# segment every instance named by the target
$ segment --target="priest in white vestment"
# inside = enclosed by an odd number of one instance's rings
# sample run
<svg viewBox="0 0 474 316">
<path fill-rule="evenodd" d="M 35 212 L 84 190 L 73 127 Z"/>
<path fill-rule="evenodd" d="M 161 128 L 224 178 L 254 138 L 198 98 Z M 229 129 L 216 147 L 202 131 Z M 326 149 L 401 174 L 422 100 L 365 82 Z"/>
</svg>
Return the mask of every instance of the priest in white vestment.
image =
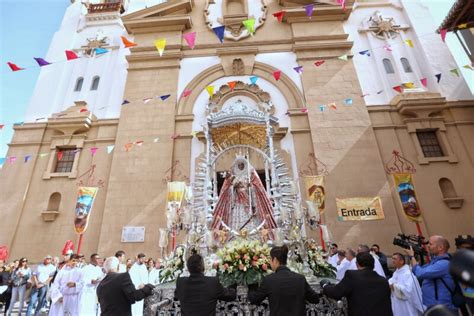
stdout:
<svg viewBox="0 0 474 316">
<path fill-rule="evenodd" d="M 341 280 L 342 280 L 344 276 L 346 271 L 348 270 L 352 263 L 356 261 L 355 257 L 356 253 L 351 249 L 347 249 L 345 253 L 346 253 L 346 257 L 338 264 L 336 268 L 337 270 L 336 275 L 336 279 L 340 281 Z"/>
<path fill-rule="evenodd" d="M 99 265 L 100 258 L 98 254 L 93 254 L 90 258 L 90 263 L 83 268 L 82 267 L 83 275 L 83 287 L 80 300 L 80 315 L 89 316 L 94 316 L 98 315 L 98 301 L 96 291 L 98 285 L 104 276 L 102 269 Z"/>
<path fill-rule="evenodd" d="M 327 261 L 330 264 L 335 268 L 337 268 L 337 263 L 339 259 L 338 256 L 338 245 L 334 243 L 330 245 L 330 255 Z"/>
<path fill-rule="evenodd" d="M 145 262 L 145 254 L 141 253 L 137 255 L 137 261 L 133 264 L 129 272 L 132 282 L 136 289 L 140 289 L 144 287 L 144 286 L 149 283 L 148 277 L 149 279 L 148 271 Z M 143 316 L 144 302 L 145 301 L 141 300 L 132 305 L 132 316 Z"/>
<path fill-rule="evenodd" d="M 51 297 L 52 303 L 49 314 L 51 316 L 62 316 L 66 315 L 71 316 L 80 316 L 79 310 L 80 296 L 83 286 L 82 280 L 83 278 L 83 273 L 82 269 L 76 267 L 79 260 L 78 256 L 74 253 L 64 267 L 59 271 L 51 288 Z"/>
<path fill-rule="evenodd" d="M 373 254 L 370 252 L 370 248 L 366 245 L 359 245 L 357 253 L 365 252 L 369 252 L 374 258 L 374 271 L 381 276 L 385 278 L 386 276 L 384 271 L 377 256 Z M 357 270 L 356 260 L 353 260 L 353 261 L 348 269 L 349 270 Z"/>
<path fill-rule="evenodd" d="M 395 253 L 392 257 L 392 261 L 395 267 L 397 268 L 392 277 L 388 280 L 391 290 L 391 297 L 393 316 L 419 316 L 423 315 L 424 307 L 422 303 L 422 293 L 418 281 L 411 271 L 409 266 L 405 263 L 405 259 L 403 255 L 399 253 Z"/>
</svg>

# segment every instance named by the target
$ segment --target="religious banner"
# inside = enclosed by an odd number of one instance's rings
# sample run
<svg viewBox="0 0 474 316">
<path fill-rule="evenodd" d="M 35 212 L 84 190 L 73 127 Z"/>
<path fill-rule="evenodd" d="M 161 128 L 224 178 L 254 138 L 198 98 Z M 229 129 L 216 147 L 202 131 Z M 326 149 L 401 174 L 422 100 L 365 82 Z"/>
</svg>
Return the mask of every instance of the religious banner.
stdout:
<svg viewBox="0 0 474 316">
<path fill-rule="evenodd" d="M 421 211 L 418 204 L 414 188 L 412 174 L 410 173 L 395 173 L 393 175 L 397 191 L 399 195 L 401 201 L 402 207 L 407 218 L 412 221 L 417 222 L 421 222 Z"/>
<path fill-rule="evenodd" d="M 93 203 L 96 195 L 98 191 L 98 187 L 79 187 L 75 211 L 75 215 L 74 224 L 76 233 L 83 234 L 87 228 L 88 224 L 88 220 L 90 215 Z"/>
<path fill-rule="evenodd" d="M 354 221 L 371 220 L 375 220 L 384 219 L 384 214 L 380 197 L 362 197 L 346 198 L 342 199 L 336 198 L 336 204 L 338 215 L 338 221 Z"/>
<path fill-rule="evenodd" d="M 320 175 L 315 176 L 304 176 L 306 189 L 308 200 L 313 201 L 318 208 L 319 212 L 322 213 L 324 212 L 325 204 L 325 196 L 324 177 Z"/>
</svg>

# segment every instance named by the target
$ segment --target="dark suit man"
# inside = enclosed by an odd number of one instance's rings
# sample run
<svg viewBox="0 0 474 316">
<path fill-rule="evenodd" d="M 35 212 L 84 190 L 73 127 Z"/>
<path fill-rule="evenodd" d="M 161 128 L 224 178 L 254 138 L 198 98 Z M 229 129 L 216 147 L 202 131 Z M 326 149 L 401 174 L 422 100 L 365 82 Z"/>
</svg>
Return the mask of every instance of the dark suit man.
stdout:
<svg viewBox="0 0 474 316">
<path fill-rule="evenodd" d="M 181 277 L 177 279 L 175 294 L 175 298 L 179 300 L 181 305 L 181 311 L 182 315 L 202 316 L 215 315 L 217 300 L 230 301 L 236 299 L 236 290 L 231 288 L 228 289 L 224 288 L 217 277 L 208 277 L 204 276 L 204 263 L 202 257 L 198 254 L 192 254 L 187 261 L 187 268 L 190 273 L 190 277 Z"/>
<path fill-rule="evenodd" d="M 335 299 L 340 299 L 345 296 L 348 301 L 348 312 L 349 316 L 392 316 L 390 292 L 390 288 L 387 280 L 379 275 L 373 270 L 374 266 L 374 259 L 370 253 L 365 252 L 357 254 L 356 261 L 358 270 L 347 270 L 343 279 L 336 285 L 328 284 L 327 280 L 320 281 L 323 288 L 323 293 L 329 297 Z"/>
<path fill-rule="evenodd" d="M 151 294 L 153 289 L 152 285 L 146 285 L 142 288 L 137 290 L 133 284 L 128 273 L 117 273 L 119 265 L 119 260 L 115 257 L 108 257 L 104 263 L 104 268 L 107 273 L 106 277 L 101 281 L 97 289 L 97 294 L 100 305 L 102 316 L 132 316 L 131 307 L 132 304 L 143 299 Z"/>
<path fill-rule="evenodd" d="M 270 253 L 271 259 L 270 264 L 274 273 L 264 278 L 260 286 L 257 290 L 249 289 L 249 299 L 252 304 L 259 304 L 267 297 L 269 298 L 270 316 L 285 315 L 290 315 L 294 316 L 299 315 L 306 315 L 306 301 L 313 303 L 319 303 L 319 297 L 317 293 L 311 289 L 304 276 L 290 271 L 286 266 L 288 251 L 286 246 L 280 247 L 273 247 Z"/>
</svg>

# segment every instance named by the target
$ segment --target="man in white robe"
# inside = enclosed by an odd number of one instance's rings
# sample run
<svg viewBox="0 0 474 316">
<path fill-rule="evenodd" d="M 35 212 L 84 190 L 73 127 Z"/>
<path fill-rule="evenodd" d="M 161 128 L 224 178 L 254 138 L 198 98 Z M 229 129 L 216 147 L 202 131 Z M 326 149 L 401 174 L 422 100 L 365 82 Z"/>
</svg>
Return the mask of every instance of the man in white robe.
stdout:
<svg viewBox="0 0 474 316">
<path fill-rule="evenodd" d="M 115 253 L 115 256 L 119 261 L 120 262 L 119 265 L 118 273 L 122 273 L 127 272 L 127 268 L 125 263 L 126 259 L 125 255 L 126 255 L 124 251 L 120 250 Z"/>
<path fill-rule="evenodd" d="M 379 261 L 377 256 L 371 253 L 371 254 L 374 258 L 374 271 L 381 276 L 385 278 L 386 276 L 382 267 Z M 370 253 L 370 248 L 366 245 L 359 245 L 357 253 L 366 252 Z M 353 261 L 348 269 L 349 270 L 357 270 L 356 260 L 353 260 Z"/>
<path fill-rule="evenodd" d="M 82 269 L 76 267 L 79 260 L 78 256 L 74 253 L 66 264 L 58 273 L 51 288 L 51 297 L 52 303 L 49 315 L 52 316 L 62 316 L 66 315 L 71 316 L 79 316 L 79 306 L 80 296 L 83 286 L 82 280 L 83 276 Z"/>
<path fill-rule="evenodd" d="M 141 253 L 137 255 L 137 260 L 132 266 L 129 272 L 132 282 L 136 289 L 142 289 L 145 285 L 149 283 L 148 276 L 149 278 L 148 271 L 145 264 L 145 254 Z M 145 301 L 141 300 L 132 305 L 132 316 L 143 316 L 144 302 Z"/>
<path fill-rule="evenodd" d="M 338 258 L 338 245 L 334 243 L 330 245 L 330 255 L 327 261 L 329 261 L 327 262 L 333 266 L 333 267 L 337 268 L 337 263 L 339 259 Z"/>
<path fill-rule="evenodd" d="M 395 267 L 397 268 L 392 277 L 388 280 L 391 290 L 391 297 L 393 316 L 419 316 L 423 315 L 424 309 L 422 302 L 422 293 L 418 281 L 411 271 L 409 267 L 405 262 L 405 259 L 403 255 L 399 253 L 395 253 L 392 257 L 392 261 Z"/>
<path fill-rule="evenodd" d="M 82 268 L 83 274 L 83 287 L 80 300 L 80 315 L 89 316 L 94 316 L 98 315 L 98 303 L 96 291 L 98 285 L 104 276 L 102 269 L 99 265 L 100 258 L 98 254 L 92 254 L 90 258 L 90 264 Z"/>
<path fill-rule="evenodd" d="M 353 261 L 354 263 L 356 254 L 352 249 L 347 249 L 345 253 L 346 253 L 346 256 L 340 263 L 337 267 L 336 279 L 338 280 L 342 280 L 345 274 L 345 273 L 349 268 Z"/>
</svg>

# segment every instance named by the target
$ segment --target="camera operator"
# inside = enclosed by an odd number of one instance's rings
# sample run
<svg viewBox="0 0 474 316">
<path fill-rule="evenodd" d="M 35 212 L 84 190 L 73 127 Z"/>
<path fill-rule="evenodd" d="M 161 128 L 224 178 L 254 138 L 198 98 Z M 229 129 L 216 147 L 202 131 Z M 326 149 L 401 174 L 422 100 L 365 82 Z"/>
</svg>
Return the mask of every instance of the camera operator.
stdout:
<svg viewBox="0 0 474 316">
<path fill-rule="evenodd" d="M 456 309 L 452 301 L 452 293 L 455 289 L 455 284 L 449 272 L 450 257 L 448 253 L 450 245 L 446 238 L 437 235 L 429 237 L 428 250 L 431 256 L 431 262 L 422 266 L 419 265 L 414 256 L 414 252 L 412 247 L 408 250 L 404 251 L 409 255 L 413 273 L 422 283 L 422 291 L 423 303 L 427 308 L 439 304 L 443 304 L 449 309 L 455 311 Z"/>
</svg>

